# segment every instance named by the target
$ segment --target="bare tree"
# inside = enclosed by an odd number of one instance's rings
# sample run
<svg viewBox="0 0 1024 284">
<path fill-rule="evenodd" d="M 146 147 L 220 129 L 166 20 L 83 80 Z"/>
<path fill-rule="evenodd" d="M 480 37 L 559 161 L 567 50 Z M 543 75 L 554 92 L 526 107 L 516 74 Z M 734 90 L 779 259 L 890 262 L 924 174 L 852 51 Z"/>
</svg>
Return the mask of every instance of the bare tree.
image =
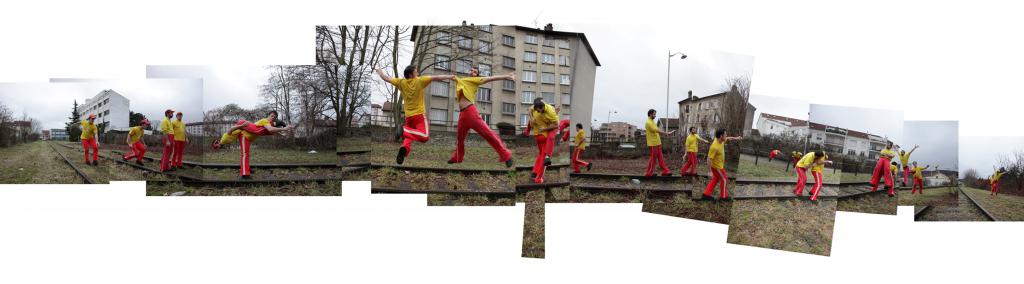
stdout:
<svg viewBox="0 0 1024 284">
<path fill-rule="evenodd" d="M 1000 180 L 1002 181 L 1007 180 L 1013 183 L 1017 192 L 1021 192 L 1024 181 L 1024 151 L 1020 150 L 1016 150 L 1009 155 L 1000 155 L 998 162 L 999 166 L 1005 169 L 1003 176 Z"/>
<path fill-rule="evenodd" d="M 4 105 L 5 104 L 0 103 L 0 147 L 4 147 L 12 145 L 12 138 L 14 130 L 13 121 L 11 110 Z"/>
<path fill-rule="evenodd" d="M 726 83 L 722 90 L 723 96 L 721 100 L 721 105 L 713 123 L 717 123 L 719 127 L 724 128 L 729 136 L 737 136 L 742 135 L 745 129 L 746 119 L 749 105 L 750 85 L 750 79 L 746 76 L 736 76 L 726 80 Z M 726 157 L 732 157 L 726 161 L 726 168 L 737 169 L 739 161 L 740 147 L 727 147 L 726 152 Z"/>
<path fill-rule="evenodd" d="M 327 94 L 330 105 L 334 111 L 338 121 L 338 132 L 345 136 L 347 128 L 353 125 L 355 118 L 362 116 L 368 112 L 371 93 L 368 88 L 363 88 L 372 78 L 373 69 L 397 52 L 399 38 L 392 35 L 401 32 L 398 27 L 384 26 L 317 26 L 317 40 L 316 67 L 318 73 L 327 84 L 323 86 L 323 92 Z"/>
</svg>

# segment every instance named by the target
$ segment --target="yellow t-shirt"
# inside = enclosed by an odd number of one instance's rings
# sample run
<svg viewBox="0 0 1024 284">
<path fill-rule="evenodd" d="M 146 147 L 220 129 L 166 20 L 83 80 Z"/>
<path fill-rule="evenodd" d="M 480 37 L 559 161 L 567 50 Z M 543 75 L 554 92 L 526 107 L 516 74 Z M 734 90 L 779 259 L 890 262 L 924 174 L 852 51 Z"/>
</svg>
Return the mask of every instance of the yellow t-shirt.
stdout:
<svg viewBox="0 0 1024 284">
<path fill-rule="evenodd" d="M 897 155 L 900 157 L 901 163 L 904 166 L 909 166 L 909 162 L 910 152 L 906 152 L 906 153 L 902 155 Z"/>
<path fill-rule="evenodd" d="M 238 140 L 239 136 L 245 136 L 248 140 L 252 141 L 259 136 L 255 134 L 239 129 L 222 135 L 220 142 L 221 145 L 226 145 Z M 268 119 L 262 119 L 253 124 L 259 126 L 265 126 L 270 124 Z"/>
<path fill-rule="evenodd" d="M 456 95 L 460 94 L 471 103 L 475 103 L 476 99 L 476 94 L 480 85 L 483 84 L 484 77 L 468 77 L 460 78 L 456 77 Z"/>
<path fill-rule="evenodd" d="M 800 168 L 806 168 L 810 166 L 814 163 L 815 163 L 814 152 L 810 152 L 805 155 L 798 161 L 796 166 Z"/>
<path fill-rule="evenodd" d="M 716 138 L 711 144 L 708 151 L 708 157 L 710 161 L 711 167 L 715 169 L 724 169 L 724 143 L 720 141 Z"/>
<path fill-rule="evenodd" d="M 1003 173 L 998 171 L 993 174 L 992 179 L 993 182 L 998 182 L 1001 177 L 1001 176 Z"/>
<path fill-rule="evenodd" d="M 698 138 L 696 134 L 689 134 L 686 139 L 685 144 L 685 148 L 687 152 L 691 152 L 696 153 L 698 150 Z"/>
<path fill-rule="evenodd" d="M 584 150 L 586 146 L 585 145 L 585 134 L 583 130 L 579 130 L 576 135 L 574 139 L 576 144 L 577 149 L 582 150 Z"/>
<path fill-rule="evenodd" d="M 919 178 L 917 179 L 923 178 L 922 171 L 925 168 L 917 166 L 919 167 L 914 167 L 913 166 L 912 171 L 914 171 L 914 178 Z"/>
<path fill-rule="evenodd" d="M 168 118 L 166 118 L 161 122 L 159 130 L 163 133 L 163 135 L 173 134 L 173 128 L 172 119 Z"/>
<path fill-rule="evenodd" d="M 396 78 L 391 78 L 390 83 L 397 87 L 400 91 L 406 117 L 417 115 L 425 113 L 424 104 L 424 96 L 426 87 L 431 83 L 431 76 L 421 76 L 412 79 Z"/>
<path fill-rule="evenodd" d="M 791 157 L 797 159 L 801 158 L 803 154 L 802 153 L 797 151 L 793 151 L 791 155 Z"/>
<path fill-rule="evenodd" d="M 819 163 L 814 164 L 813 169 L 812 167 L 812 172 L 815 172 L 822 173 L 824 169 L 824 161 L 828 159 L 828 157 L 829 156 L 825 155 L 819 159 L 818 162 Z"/>
<path fill-rule="evenodd" d="M 649 118 L 645 124 L 645 129 L 647 144 L 648 147 L 655 146 L 661 146 L 660 134 L 658 130 L 657 126 L 653 119 Z"/>
<path fill-rule="evenodd" d="M 176 119 L 171 122 L 175 142 L 176 141 L 186 141 L 186 134 L 185 123 L 182 121 Z"/>
<path fill-rule="evenodd" d="M 81 131 L 80 139 L 86 139 L 95 138 L 96 134 L 97 134 L 98 130 L 97 126 L 93 123 L 92 123 L 87 120 L 83 120 L 82 122 L 81 120 L 81 127 L 82 133 Z"/>
<path fill-rule="evenodd" d="M 541 132 L 542 129 L 555 125 L 557 125 L 559 119 L 554 107 L 549 104 L 545 104 L 544 110 L 539 112 L 532 107 L 530 109 L 530 113 L 532 118 L 531 127 L 533 135 L 547 135 L 553 130 Z"/>
<path fill-rule="evenodd" d="M 144 133 L 144 131 L 141 126 L 137 126 L 135 127 L 131 127 L 128 134 L 130 143 L 133 144 L 137 142 L 143 137 Z"/>
<path fill-rule="evenodd" d="M 884 148 L 880 151 L 880 155 L 883 156 L 884 156 L 888 159 L 892 159 L 890 158 L 894 157 L 898 156 L 896 152 L 890 149 Z"/>
</svg>

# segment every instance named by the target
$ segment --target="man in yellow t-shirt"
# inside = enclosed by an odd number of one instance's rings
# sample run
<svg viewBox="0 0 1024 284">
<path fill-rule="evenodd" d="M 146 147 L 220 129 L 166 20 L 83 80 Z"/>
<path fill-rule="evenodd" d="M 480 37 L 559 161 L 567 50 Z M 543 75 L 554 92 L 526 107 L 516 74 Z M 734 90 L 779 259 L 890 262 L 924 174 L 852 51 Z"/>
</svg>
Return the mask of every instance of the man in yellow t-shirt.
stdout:
<svg viewBox="0 0 1024 284">
<path fill-rule="evenodd" d="M 696 171 L 698 164 L 697 156 L 698 148 L 698 142 L 709 143 L 698 136 L 696 127 L 691 126 L 688 130 L 689 133 L 685 139 L 685 162 L 681 169 L 681 175 L 696 175 Z"/>
<path fill-rule="evenodd" d="M 991 191 L 990 195 L 996 195 L 998 194 L 999 186 L 999 180 L 1005 171 L 1005 168 L 1001 167 L 999 169 L 994 172 L 990 180 Z"/>
<path fill-rule="evenodd" d="M 479 113 L 475 104 L 477 92 L 480 85 L 499 80 L 515 80 L 514 73 L 510 73 L 502 76 L 479 77 L 479 70 L 474 67 L 469 70 L 471 77 L 455 78 L 456 84 L 456 98 L 460 108 L 459 118 L 457 124 L 457 138 L 456 149 L 447 164 L 462 163 L 465 152 L 465 140 L 470 130 L 474 131 L 483 138 L 494 150 L 499 156 L 499 162 L 505 163 L 506 167 L 511 167 L 514 163 L 511 152 L 483 119 Z"/>
<path fill-rule="evenodd" d="M 913 164 L 913 168 L 911 169 L 914 173 L 913 186 L 912 190 L 912 194 L 916 192 L 923 194 L 923 178 L 922 171 L 929 168 L 931 166 L 921 167 L 917 166 L 916 160 Z"/>
<path fill-rule="evenodd" d="M 795 168 L 800 158 L 801 159 L 803 157 L 803 153 L 799 151 L 793 151 L 791 154 L 792 162 L 792 166 Z"/>
<path fill-rule="evenodd" d="M 889 188 L 888 194 L 890 198 L 895 196 L 894 187 L 894 183 L 891 171 L 889 169 L 890 164 L 892 159 L 897 156 L 896 152 L 893 149 L 893 141 L 888 141 L 886 147 L 880 151 L 878 160 L 874 169 L 870 183 L 872 186 L 872 192 L 876 191 L 880 180 L 884 177 L 885 186 Z"/>
<path fill-rule="evenodd" d="M 452 80 L 456 77 L 452 75 L 418 76 L 416 67 L 410 65 L 405 68 L 404 73 L 404 78 L 400 79 L 391 77 L 385 74 L 382 67 L 376 70 L 379 77 L 383 80 L 393 85 L 400 91 L 402 103 L 404 107 L 405 122 L 399 130 L 398 136 L 404 137 L 403 144 L 396 157 L 396 163 L 401 165 L 411 151 L 411 146 L 413 141 L 424 143 L 429 140 L 429 124 L 424 117 L 425 91 L 432 81 Z"/>
<path fill-rule="evenodd" d="M 213 150 L 219 150 L 224 146 L 238 140 L 240 145 L 240 174 L 241 178 L 246 179 L 251 178 L 250 152 L 250 146 L 252 141 L 261 136 L 266 136 L 273 135 L 279 132 L 288 131 L 295 127 L 291 125 L 284 125 L 284 123 L 277 120 L 278 111 L 270 111 L 266 118 L 261 119 L 254 123 L 244 120 L 238 120 L 234 126 L 227 131 L 221 138 L 213 143 Z"/>
<path fill-rule="evenodd" d="M 653 176 L 655 165 L 660 166 L 662 176 L 671 176 L 671 172 L 666 165 L 663 155 L 661 145 L 662 145 L 660 137 L 662 135 L 672 135 L 675 131 L 666 132 L 659 129 L 654 121 L 657 112 L 653 109 L 649 109 L 647 113 L 648 119 L 645 124 L 645 129 L 647 144 L 650 151 L 648 165 L 644 176 Z"/>
<path fill-rule="evenodd" d="M 126 161 L 136 157 L 136 164 L 143 165 L 142 159 L 143 160 L 146 149 L 146 147 L 142 139 L 144 135 L 145 128 L 150 125 L 149 119 L 143 119 L 138 126 L 131 127 L 126 138 L 126 143 L 129 147 L 129 151 L 123 156 L 123 160 Z"/>
<path fill-rule="evenodd" d="M 816 201 L 823 183 L 823 175 L 824 165 L 832 162 L 828 160 L 828 156 L 822 151 L 813 151 L 805 155 L 799 160 L 795 169 L 798 175 L 798 177 L 794 192 L 798 196 L 802 195 L 807 180 L 806 171 L 807 168 L 811 168 L 815 183 L 810 193 L 810 200 Z"/>
<path fill-rule="evenodd" d="M 730 137 L 726 135 L 726 129 L 721 128 L 715 131 L 715 138 L 708 150 L 708 163 L 712 177 L 703 194 L 702 199 L 713 199 L 712 195 L 716 184 L 721 183 L 721 189 L 719 193 L 719 199 L 725 199 L 729 198 L 727 186 L 728 178 L 724 167 L 725 157 L 724 145 L 729 141 L 742 139 L 742 136 Z"/>
<path fill-rule="evenodd" d="M 81 121 L 81 133 L 80 138 L 85 154 L 85 164 L 94 166 L 98 165 L 98 146 L 97 141 L 98 133 L 98 129 L 95 124 L 96 114 L 89 114 L 86 120 Z M 90 163 L 90 150 L 92 150 L 92 159 Z"/>
<path fill-rule="evenodd" d="M 183 168 L 182 160 L 185 147 L 188 142 L 186 135 L 186 126 L 182 119 L 183 115 L 182 112 L 176 112 L 176 119 L 172 120 L 172 130 L 174 134 L 174 149 L 171 168 L 175 167 L 179 169 Z"/>
<path fill-rule="evenodd" d="M 533 105 L 530 110 L 529 125 L 533 133 L 532 134 L 538 147 L 538 152 L 531 175 L 534 183 L 544 183 L 543 178 L 545 171 L 545 166 L 550 165 L 549 150 L 548 143 L 555 143 L 554 139 L 552 135 L 558 129 L 559 119 L 554 107 L 546 103 L 540 98 L 535 98 Z"/>
<path fill-rule="evenodd" d="M 168 171 L 173 170 L 174 136 L 173 120 L 174 110 L 170 109 L 166 109 L 164 115 L 164 120 L 161 122 L 159 130 L 161 131 L 163 137 L 162 142 L 163 150 L 161 155 L 160 168 L 161 171 Z"/>
<path fill-rule="evenodd" d="M 904 187 L 906 186 L 911 170 L 909 162 L 910 155 L 920 146 L 916 145 L 908 152 L 901 149 L 898 154 L 898 156 L 900 159 L 903 170 L 903 178 L 902 182 Z"/>
<path fill-rule="evenodd" d="M 575 148 L 572 154 L 571 160 L 573 169 L 575 173 L 580 173 L 580 167 L 586 167 L 589 172 L 594 164 L 581 160 L 579 157 L 586 147 L 585 134 L 582 123 L 577 123 L 576 128 L 577 132 L 574 138 L 574 144 Z"/>
</svg>

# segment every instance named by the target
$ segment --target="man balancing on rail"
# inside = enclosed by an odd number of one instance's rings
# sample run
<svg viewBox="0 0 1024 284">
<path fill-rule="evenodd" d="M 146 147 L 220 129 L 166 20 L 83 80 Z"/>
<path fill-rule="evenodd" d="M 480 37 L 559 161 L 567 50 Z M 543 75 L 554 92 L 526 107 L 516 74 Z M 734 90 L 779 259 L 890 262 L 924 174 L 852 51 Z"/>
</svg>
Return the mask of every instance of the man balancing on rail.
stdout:
<svg viewBox="0 0 1024 284">
<path fill-rule="evenodd" d="M 87 120 L 81 121 L 81 133 L 80 137 L 81 143 L 84 149 L 85 157 L 85 164 L 96 166 L 98 165 L 98 145 L 97 143 L 98 129 L 95 123 L 96 115 L 94 114 L 88 114 Z M 92 160 L 90 163 L 90 150 L 92 150 Z"/>
<path fill-rule="evenodd" d="M 160 162 L 160 171 L 163 172 L 173 170 L 174 137 L 174 132 L 172 118 L 175 110 L 167 109 L 164 114 L 164 119 L 161 123 L 159 129 L 162 134 L 162 145 L 163 149 Z"/>
<path fill-rule="evenodd" d="M 811 168 L 811 172 L 815 182 L 810 194 L 810 200 L 815 201 L 817 200 L 824 181 L 823 175 L 824 165 L 833 163 L 827 159 L 829 158 L 823 151 L 814 151 L 807 154 L 798 161 L 796 169 L 798 176 L 794 191 L 794 194 L 798 196 L 802 195 L 804 189 L 807 181 L 807 176 L 806 174 L 807 168 Z"/>
<path fill-rule="evenodd" d="M 584 131 L 582 123 L 577 123 L 576 126 L 577 133 L 574 138 L 575 139 L 574 143 L 575 147 L 571 156 L 571 162 L 573 169 L 575 173 L 580 173 L 580 167 L 586 167 L 589 172 L 594 164 L 581 160 L 580 157 L 581 153 L 585 150 L 586 144 L 586 140 Z"/>
<path fill-rule="evenodd" d="M 465 140 L 470 130 L 477 132 L 494 150 L 499 155 L 499 162 L 505 163 L 506 167 L 511 167 L 514 163 L 512 156 L 512 152 L 507 148 L 501 140 L 490 128 L 480 115 L 475 104 L 476 96 L 479 86 L 497 80 L 514 80 L 514 72 L 501 76 L 479 77 L 479 70 L 474 67 L 470 69 L 470 77 L 455 77 L 457 100 L 460 108 L 460 112 L 457 127 L 457 140 L 456 149 L 447 164 L 462 163 L 465 152 Z"/>
<path fill-rule="evenodd" d="M 908 163 L 911 155 L 920 145 L 916 145 L 908 152 L 901 149 L 899 152 L 899 157 L 902 165 L 903 173 L 903 178 L 902 183 L 905 188 L 908 180 L 908 176 L 909 176 L 912 170 L 909 163 Z"/>
<path fill-rule="evenodd" d="M 923 194 L 923 178 L 922 171 L 929 168 L 930 164 L 922 168 L 918 166 L 916 161 L 914 161 L 913 166 L 910 170 L 914 172 L 913 186 L 911 194 L 914 194 L 915 191 L 920 194 Z"/>
<path fill-rule="evenodd" d="M 404 160 L 411 152 L 412 142 L 426 143 L 429 139 L 429 124 L 424 117 L 424 105 L 425 101 L 424 94 L 426 89 L 432 81 L 438 81 L 455 79 L 455 76 L 450 75 L 419 76 L 415 66 L 406 66 L 403 74 L 404 78 L 394 78 L 389 76 L 384 73 L 383 68 L 377 68 L 377 73 L 381 79 L 395 86 L 400 91 L 402 103 L 404 107 L 405 122 L 401 128 L 398 136 L 404 137 L 403 144 L 396 157 L 396 163 L 400 165 L 403 164 Z"/>
<path fill-rule="evenodd" d="M 555 143 L 553 133 L 557 130 L 559 122 L 558 116 L 554 107 L 546 103 L 540 98 L 535 98 L 533 105 L 530 110 L 529 124 L 536 143 L 538 147 L 538 151 L 533 170 L 531 174 L 533 183 L 544 183 L 543 177 L 545 172 L 545 167 L 550 164 L 550 160 L 547 156 L 550 152 L 548 144 Z"/>
<path fill-rule="evenodd" d="M 126 138 L 126 143 L 129 147 L 129 151 L 122 157 L 124 161 L 128 161 L 133 158 L 135 158 L 138 165 L 143 165 L 143 159 L 146 151 L 146 147 L 142 139 L 144 135 L 145 128 L 147 128 L 150 124 L 149 119 L 143 119 L 138 126 L 131 127 Z"/>
<path fill-rule="evenodd" d="M 698 136 L 696 127 L 691 126 L 688 130 L 690 133 L 686 136 L 684 145 L 685 155 L 685 162 L 680 171 L 681 175 L 696 175 L 696 170 L 698 166 L 697 154 L 698 150 L 698 142 L 709 143 L 708 141 Z"/>
<path fill-rule="evenodd" d="M 244 120 L 238 120 L 235 125 L 222 135 L 221 139 L 213 142 L 212 149 L 218 150 L 225 145 L 238 140 L 240 145 L 240 178 L 247 179 L 251 178 L 250 159 L 250 145 L 252 141 L 261 136 L 266 136 L 273 135 L 279 132 L 292 130 L 293 126 L 287 126 L 276 119 L 278 115 L 277 111 L 270 111 L 267 117 L 254 123 Z"/>
<path fill-rule="evenodd" d="M 990 195 L 997 195 L 999 190 L 999 180 L 1004 173 L 1005 173 L 1005 167 L 1001 167 L 993 173 L 990 179 L 990 183 L 991 191 Z"/>
<path fill-rule="evenodd" d="M 654 175 L 654 170 L 655 166 L 659 166 L 661 169 L 661 176 L 671 176 L 671 172 L 666 165 L 662 151 L 660 135 L 664 135 L 668 136 L 673 134 L 675 131 L 666 132 L 659 129 L 655 122 L 656 110 L 650 108 L 647 113 L 648 119 L 645 124 L 646 143 L 649 149 L 649 161 L 644 175 L 649 177 Z"/>
</svg>

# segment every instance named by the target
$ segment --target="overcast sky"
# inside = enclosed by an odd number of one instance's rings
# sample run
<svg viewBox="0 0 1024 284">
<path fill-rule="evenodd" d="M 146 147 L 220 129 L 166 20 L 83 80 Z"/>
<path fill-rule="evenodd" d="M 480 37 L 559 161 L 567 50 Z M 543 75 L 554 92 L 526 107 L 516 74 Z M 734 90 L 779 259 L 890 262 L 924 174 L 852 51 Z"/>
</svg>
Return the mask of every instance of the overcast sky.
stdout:
<svg viewBox="0 0 1024 284">
<path fill-rule="evenodd" d="M 915 145 L 921 145 L 918 149 L 914 151 L 911 157 L 911 161 L 917 161 L 919 166 L 923 167 L 927 165 L 931 165 L 933 170 L 937 165 L 940 169 L 947 170 L 957 170 L 959 150 L 958 149 L 959 139 L 957 139 L 959 130 L 958 121 L 905 121 L 903 131 L 903 144 L 904 150 L 909 151 Z"/>
<path fill-rule="evenodd" d="M 961 178 L 966 170 L 971 168 L 976 169 L 981 177 L 987 177 L 993 173 L 993 167 L 998 164 L 998 159 L 1000 155 L 1008 155 L 1015 151 L 1024 151 L 1024 136 L 961 136 L 959 140 L 960 153 L 959 158 L 961 173 Z"/>
<path fill-rule="evenodd" d="M 259 85 L 265 83 L 270 72 L 262 66 L 188 66 L 151 65 L 146 67 L 146 77 L 151 78 L 202 78 L 204 95 L 203 100 L 203 108 L 207 110 L 234 103 L 244 108 L 253 108 L 260 104 L 259 91 Z"/>
<path fill-rule="evenodd" d="M 161 119 L 164 110 L 170 108 L 183 112 L 183 119 L 187 122 L 201 121 L 202 82 L 196 79 L 139 79 L 135 80 L 81 80 L 77 82 L 49 83 L 0 83 L 0 102 L 8 106 L 19 117 L 23 112 L 43 123 L 43 129 L 62 128 L 69 118 L 75 99 L 81 104 L 106 89 L 111 89 L 128 98 L 131 111 L 143 113 L 155 124 Z"/>
<path fill-rule="evenodd" d="M 803 100 L 781 97 L 755 95 L 751 95 L 749 101 L 756 109 L 754 115 L 753 128 L 757 130 L 757 122 L 762 112 L 765 113 L 804 120 L 808 120 L 808 114 L 810 110 L 810 106 L 808 102 Z"/>
<path fill-rule="evenodd" d="M 813 122 L 872 134 L 882 136 L 891 140 L 898 144 L 902 144 L 904 123 L 903 112 L 894 110 L 827 105 L 815 104 L 810 104 L 810 121 Z"/>
</svg>

